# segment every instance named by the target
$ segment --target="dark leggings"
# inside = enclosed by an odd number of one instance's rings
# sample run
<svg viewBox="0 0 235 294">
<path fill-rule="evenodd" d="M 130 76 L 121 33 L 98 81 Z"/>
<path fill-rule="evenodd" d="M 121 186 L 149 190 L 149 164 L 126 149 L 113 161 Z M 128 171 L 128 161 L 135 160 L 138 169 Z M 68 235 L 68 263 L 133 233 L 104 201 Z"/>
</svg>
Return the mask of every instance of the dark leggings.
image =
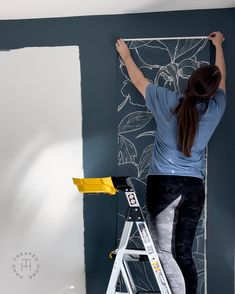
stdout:
<svg viewBox="0 0 235 294">
<path fill-rule="evenodd" d="M 147 216 L 149 228 L 167 278 L 173 294 L 196 294 L 197 286 L 197 273 L 192 254 L 192 247 L 197 225 L 204 205 L 205 196 L 203 180 L 195 177 L 175 176 L 162 176 L 155 175 L 148 176 L 147 183 L 146 203 L 147 211 Z"/>
</svg>

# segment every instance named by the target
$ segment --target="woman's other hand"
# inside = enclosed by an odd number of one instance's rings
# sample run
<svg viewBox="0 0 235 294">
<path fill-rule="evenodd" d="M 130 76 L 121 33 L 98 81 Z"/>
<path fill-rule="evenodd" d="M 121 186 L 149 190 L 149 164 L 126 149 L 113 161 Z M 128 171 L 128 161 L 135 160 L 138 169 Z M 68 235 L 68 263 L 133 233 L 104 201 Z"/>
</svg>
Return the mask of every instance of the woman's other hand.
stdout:
<svg viewBox="0 0 235 294">
<path fill-rule="evenodd" d="M 211 33 L 210 33 L 208 37 L 209 40 L 211 40 L 214 46 L 222 45 L 222 44 L 225 39 L 224 35 L 220 31 L 216 31 Z"/>
<path fill-rule="evenodd" d="M 116 47 L 116 49 L 123 61 L 125 62 L 127 58 L 129 58 L 131 56 L 130 51 L 124 40 L 120 38 L 121 39 L 118 39 L 115 45 Z"/>
</svg>

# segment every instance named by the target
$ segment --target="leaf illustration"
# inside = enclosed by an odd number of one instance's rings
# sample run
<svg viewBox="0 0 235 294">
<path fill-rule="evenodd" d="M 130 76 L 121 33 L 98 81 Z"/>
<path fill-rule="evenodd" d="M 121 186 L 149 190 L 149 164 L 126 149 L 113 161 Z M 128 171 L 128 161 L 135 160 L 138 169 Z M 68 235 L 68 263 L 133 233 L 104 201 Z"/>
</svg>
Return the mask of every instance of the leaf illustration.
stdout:
<svg viewBox="0 0 235 294">
<path fill-rule="evenodd" d="M 118 107 L 118 112 L 122 110 L 122 109 L 126 104 L 130 98 L 128 95 Z"/>
<path fill-rule="evenodd" d="M 135 146 L 130 140 L 125 137 L 120 135 L 118 139 L 119 147 L 119 155 L 118 153 L 119 160 L 119 164 L 128 163 L 135 163 L 135 159 L 137 156 L 137 151 Z"/>
<path fill-rule="evenodd" d="M 140 129 L 144 127 L 148 124 L 152 117 L 152 115 L 150 112 L 144 111 L 137 111 L 129 114 L 123 118 L 118 127 L 118 134 L 121 134 L 135 131 Z"/>
<path fill-rule="evenodd" d="M 180 58 L 181 60 L 186 59 L 188 59 L 195 55 L 205 47 L 208 41 L 207 39 L 180 39 L 179 38 L 178 43 L 175 49 L 175 57 L 174 61 L 179 63 L 179 59 L 177 62 L 176 60 Z"/>
<path fill-rule="evenodd" d="M 158 85 L 162 84 L 162 81 L 160 80 L 161 78 L 164 82 L 163 86 L 173 90 L 173 91 L 177 91 L 178 89 L 178 80 L 177 65 L 173 63 L 170 63 L 160 69 L 157 74 L 154 82 L 158 84 Z"/>
<path fill-rule="evenodd" d="M 121 88 L 121 93 L 123 97 L 128 97 L 128 102 L 129 102 L 133 105 L 137 105 L 143 107 L 145 107 L 145 102 L 142 95 L 140 93 L 137 89 L 133 84 L 133 83 L 126 80 L 123 85 L 122 90 Z M 128 104 L 127 105 L 128 107 Z"/>
<path fill-rule="evenodd" d="M 139 171 L 139 176 L 140 178 L 144 178 L 148 175 L 147 174 L 151 160 L 153 148 L 153 144 L 151 144 L 144 149 L 140 159 L 138 167 Z"/>
<path fill-rule="evenodd" d="M 148 131 L 144 132 L 138 135 L 136 138 L 138 138 L 146 136 L 155 136 L 155 131 Z"/>
<path fill-rule="evenodd" d="M 164 45 L 163 46 L 160 42 L 159 45 L 150 47 L 151 46 L 144 46 L 137 49 L 135 49 L 139 60 L 142 62 L 142 65 L 151 66 L 152 68 L 157 67 L 155 68 L 159 68 L 164 65 L 171 62 L 171 58 L 168 47 Z"/>
</svg>

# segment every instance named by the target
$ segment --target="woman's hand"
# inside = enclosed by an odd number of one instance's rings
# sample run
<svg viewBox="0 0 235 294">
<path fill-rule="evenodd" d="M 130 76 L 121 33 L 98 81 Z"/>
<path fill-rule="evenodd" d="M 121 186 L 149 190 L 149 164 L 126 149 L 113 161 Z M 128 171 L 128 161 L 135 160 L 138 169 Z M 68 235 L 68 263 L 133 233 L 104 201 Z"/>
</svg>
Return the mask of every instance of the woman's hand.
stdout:
<svg viewBox="0 0 235 294">
<path fill-rule="evenodd" d="M 122 38 L 118 39 L 115 45 L 117 51 L 125 64 L 129 77 L 131 81 L 141 94 L 145 97 L 146 88 L 147 86 L 150 82 L 146 79 L 141 71 L 137 66 L 131 56 L 130 50 Z"/>
<path fill-rule="evenodd" d="M 121 39 L 118 39 L 115 45 L 116 47 L 116 49 L 123 61 L 125 62 L 127 58 L 129 58 L 131 55 L 128 47 L 124 41 L 124 40 L 120 38 Z"/>
<path fill-rule="evenodd" d="M 219 32 L 221 31 L 215 31 L 217 32 L 212 32 L 208 37 L 209 40 L 211 40 L 214 46 L 222 45 L 222 44 L 225 39 L 223 33 Z"/>
<path fill-rule="evenodd" d="M 224 57 L 222 44 L 225 39 L 223 35 L 220 31 L 215 31 L 217 32 L 212 32 L 208 37 L 208 39 L 212 41 L 212 42 L 215 47 L 216 52 L 215 53 L 215 66 L 216 64 L 219 68 L 222 76 L 221 79 L 219 86 L 219 88 L 220 88 L 226 92 L 226 67 Z"/>
</svg>

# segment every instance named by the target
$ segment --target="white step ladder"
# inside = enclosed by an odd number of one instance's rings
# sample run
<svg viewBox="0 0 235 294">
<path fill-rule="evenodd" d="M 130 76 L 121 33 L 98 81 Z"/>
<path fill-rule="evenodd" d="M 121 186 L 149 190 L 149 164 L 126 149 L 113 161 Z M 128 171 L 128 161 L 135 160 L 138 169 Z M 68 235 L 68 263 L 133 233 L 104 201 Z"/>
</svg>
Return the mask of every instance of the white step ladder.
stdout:
<svg viewBox="0 0 235 294">
<path fill-rule="evenodd" d="M 121 237 L 118 248 L 110 254 L 115 258 L 114 259 L 114 263 L 106 294 L 134 294 L 151 293 L 172 294 L 157 253 L 144 217 L 135 192 L 128 177 L 109 177 L 107 178 L 95 178 L 73 179 L 74 183 L 78 188 L 81 193 L 86 193 L 91 194 L 102 193 L 114 195 L 119 191 L 123 191 L 125 193 L 129 206 L 127 210 L 126 218 L 123 231 Z M 130 271 L 128 264 L 129 261 L 133 261 L 140 260 L 145 258 L 149 261 L 151 268 L 160 290 L 160 292 L 138 292 Z M 134 224 L 137 228 L 144 247 L 144 250 L 129 249 L 127 248 L 131 232 Z M 116 292 L 117 284 L 121 274 L 128 292 Z"/>
</svg>

